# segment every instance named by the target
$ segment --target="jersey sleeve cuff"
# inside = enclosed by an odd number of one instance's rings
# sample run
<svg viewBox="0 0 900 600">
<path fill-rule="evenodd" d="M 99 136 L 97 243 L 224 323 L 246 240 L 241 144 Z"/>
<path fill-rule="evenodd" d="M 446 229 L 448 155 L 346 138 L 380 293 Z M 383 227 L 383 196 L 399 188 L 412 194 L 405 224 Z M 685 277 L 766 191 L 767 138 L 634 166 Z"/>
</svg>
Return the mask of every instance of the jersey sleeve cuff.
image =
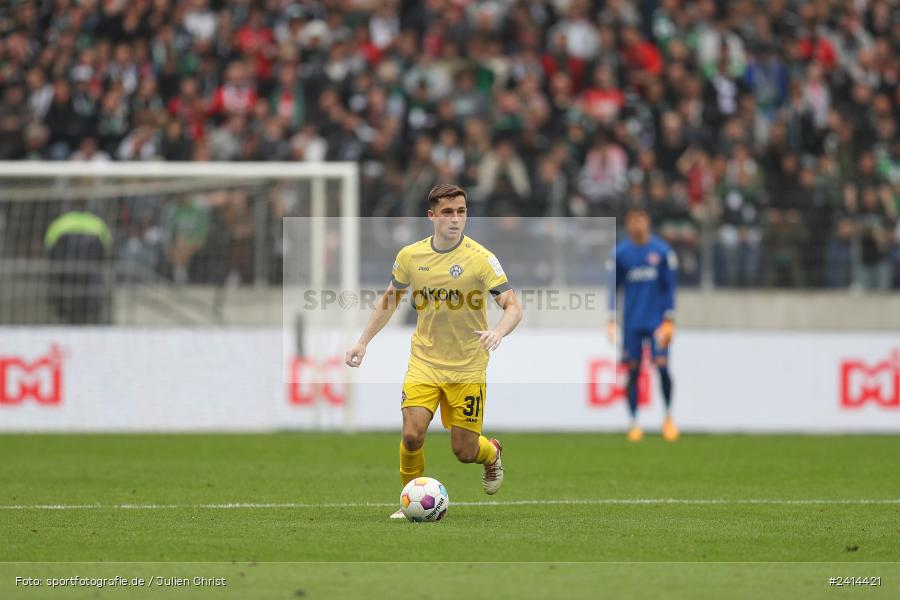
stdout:
<svg viewBox="0 0 900 600">
<path fill-rule="evenodd" d="M 408 283 L 402 283 L 392 276 L 391 279 L 391 283 L 395 289 L 404 289 L 408 288 L 410 284 Z"/>
<path fill-rule="evenodd" d="M 505 282 L 489 290 L 493 296 L 497 296 L 513 288 L 509 282 Z"/>
</svg>

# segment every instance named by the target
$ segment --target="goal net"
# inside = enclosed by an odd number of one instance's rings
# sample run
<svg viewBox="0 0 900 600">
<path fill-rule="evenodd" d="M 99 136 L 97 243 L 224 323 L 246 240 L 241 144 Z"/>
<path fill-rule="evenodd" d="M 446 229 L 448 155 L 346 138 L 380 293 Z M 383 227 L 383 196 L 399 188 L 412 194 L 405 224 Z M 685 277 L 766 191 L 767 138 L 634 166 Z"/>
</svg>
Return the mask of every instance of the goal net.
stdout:
<svg viewBox="0 0 900 600">
<path fill-rule="evenodd" d="M 285 244 L 281 222 L 283 217 L 344 217 L 344 263 L 328 266 L 346 288 L 356 287 L 358 274 L 355 227 L 358 213 L 358 175 L 355 163 L 151 163 L 7 162 L 0 167 L 0 324 L 94 324 L 173 325 L 266 323 L 265 310 L 240 310 L 241 289 L 281 289 Z M 302 251 L 308 258 L 298 276 L 317 279 L 325 269 L 325 237 L 314 236 L 294 242 L 306 244 Z M 275 294 L 271 312 L 277 312 L 281 298 Z"/>
</svg>

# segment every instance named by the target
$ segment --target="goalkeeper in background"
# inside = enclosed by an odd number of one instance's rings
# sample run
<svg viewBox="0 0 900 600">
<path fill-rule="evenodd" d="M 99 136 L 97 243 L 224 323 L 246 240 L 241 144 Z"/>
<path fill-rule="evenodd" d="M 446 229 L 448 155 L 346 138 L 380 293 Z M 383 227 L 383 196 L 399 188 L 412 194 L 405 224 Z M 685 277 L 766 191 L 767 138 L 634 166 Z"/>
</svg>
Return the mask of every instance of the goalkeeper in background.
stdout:
<svg viewBox="0 0 900 600">
<path fill-rule="evenodd" d="M 608 264 L 609 311 L 608 334 L 614 344 L 617 338 L 617 329 L 615 309 L 618 289 L 623 288 L 624 302 L 622 359 L 628 369 L 627 400 L 630 415 L 629 440 L 636 442 L 643 438 L 643 433 L 637 422 L 638 394 L 637 385 L 644 345 L 650 346 L 654 364 L 658 368 L 665 407 L 665 417 L 662 432 L 665 441 L 678 440 L 678 431 L 671 417 L 672 379 L 668 366 L 669 347 L 674 333 L 674 295 L 676 284 L 677 262 L 676 255 L 666 242 L 651 233 L 649 215 L 645 207 L 633 204 L 625 215 L 626 239 L 618 243 Z"/>
</svg>

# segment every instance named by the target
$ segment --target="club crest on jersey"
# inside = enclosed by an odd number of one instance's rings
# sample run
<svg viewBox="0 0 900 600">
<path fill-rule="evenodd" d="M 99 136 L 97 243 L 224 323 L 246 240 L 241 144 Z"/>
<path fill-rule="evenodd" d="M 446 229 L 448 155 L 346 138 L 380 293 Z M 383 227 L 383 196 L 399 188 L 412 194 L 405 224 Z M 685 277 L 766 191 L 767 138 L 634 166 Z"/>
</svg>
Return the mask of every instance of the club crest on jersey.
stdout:
<svg viewBox="0 0 900 600">
<path fill-rule="evenodd" d="M 449 273 L 453 279 L 459 278 L 463 272 L 462 266 L 455 264 L 450 268 Z"/>
<path fill-rule="evenodd" d="M 652 252 L 647 255 L 647 260 L 649 264 L 654 266 L 658 265 L 660 260 L 660 256 L 656 253 Z"/>
</svg>

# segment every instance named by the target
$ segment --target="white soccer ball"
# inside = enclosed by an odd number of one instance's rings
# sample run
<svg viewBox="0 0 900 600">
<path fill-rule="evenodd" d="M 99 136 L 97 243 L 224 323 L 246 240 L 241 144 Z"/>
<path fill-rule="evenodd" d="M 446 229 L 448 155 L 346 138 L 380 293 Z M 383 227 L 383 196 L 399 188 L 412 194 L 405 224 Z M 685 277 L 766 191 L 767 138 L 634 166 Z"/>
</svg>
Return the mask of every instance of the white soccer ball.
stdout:
<svg viewBox="0 0 900 600">
<path fill-rule="evenodd" d="M 449 496 L 445 486 L 435 479 L 427 477 L 419 477 L 409 482 L 402 490 L 400 499 L 402 512 L 411 522 L 435 522 L 441 520 L 446 514 L 449 504 Z"/>
</svg>

